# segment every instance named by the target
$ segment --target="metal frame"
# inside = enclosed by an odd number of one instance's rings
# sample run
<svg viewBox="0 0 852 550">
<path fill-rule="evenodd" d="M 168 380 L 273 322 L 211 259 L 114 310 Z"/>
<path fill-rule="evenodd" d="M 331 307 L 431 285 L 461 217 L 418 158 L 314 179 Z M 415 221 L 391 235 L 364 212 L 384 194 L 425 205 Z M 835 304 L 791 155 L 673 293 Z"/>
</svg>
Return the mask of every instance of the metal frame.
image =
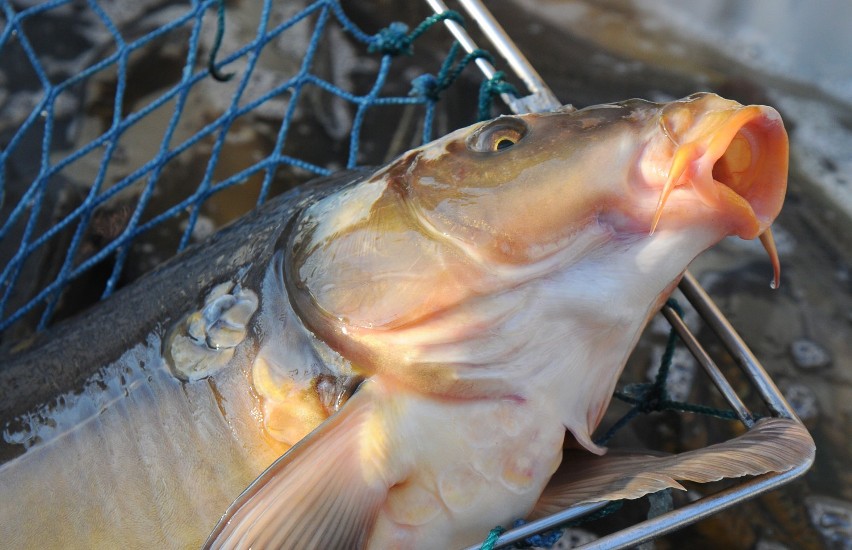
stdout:
<svg viewBox="0 0 852 550">
<path fill-rule="evenodd" d="M 794 480 L 804 474 L 813 463 L 812 455 L 804 458 L 802 463 L 787 472 L 763 474 L 669 512 L 596 540 L 581 547 L 588 550 L 619 549 L 632 547 L 683 527 Z M 754 386 L 774 416 L 799 420 L 779 390 L 748 347 L 709 296 L 690 273 L 686 272 L 678 287 L 709 327 L 714 331 Z M 517 99 L 503 93 L 502 98 L 514 113 L 548 111 L 562 106 L 554 94 L 480 0 L 457 0 L 478 24 L 486 37 L 506 60 L 531 94 Z M 710 357 L 671 306 L 664 306 L 661 311 L 696 359 L 700 363 L 747 429 L 754 426 L 754 417 Z M 493 548 L 503 548 L 603 508 L 608 501 L 576 506 L 505 532 L 497 540 Z M 444 24 L 467 52 L 473 52 L 478 47 L 462 26 L 445 19 Z M 480 58 L 475 61 L 487 79 L 493 78 L 497 70 L 488 61 Z M 439 14 L 449 9 L 442 0 L 426 0 L 435 12 Z M 473 546 L 465 550 L 477 550 L 480 546 Z"/>
</svg>

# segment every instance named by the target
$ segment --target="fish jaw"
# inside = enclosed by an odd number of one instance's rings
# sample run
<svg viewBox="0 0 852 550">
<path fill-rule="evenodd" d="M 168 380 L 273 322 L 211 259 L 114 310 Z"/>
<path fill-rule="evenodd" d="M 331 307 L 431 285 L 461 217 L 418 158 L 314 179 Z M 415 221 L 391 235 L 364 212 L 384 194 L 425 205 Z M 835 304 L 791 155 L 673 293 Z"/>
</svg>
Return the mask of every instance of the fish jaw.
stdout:
<svg viewBox="0 0 852 550">
<path fill-rule="evenodd" d="M 653 193 L 658 194 L 650 227 L 650 235 L 655 232 L 664 218 L 664 226 L 675 228 L 709 221 L 713 227 L 747 240 L 760 237 L 770 257 L 775 273 L 774 286 L 778 284 L 780 266 L 769 227 L 780 212 L 786 191 L 788 164 L 788 139 L 780 116 L 772 107 L 755 105 L 745 106 L 712 94 L 698 94 L 667 105 L 660 111 L 659 124 L 662 136 L 650 142 L 639 163 L 640 176 Z"/>
<path fill-rule="evenodd" d="M 587 449 L 602 452 L 590 442 L 622 367 L 646 322 L 666 298 L 693 257 L 730 234 L 750 238 L 765 233 L 780 208 L 786 188 L 786 135 L 777 114 L 768 107 L 744 106 L 708 93 L 665 104 L 635 100 L 576 111 L 500 118 L 465 129 L 409 153 L 347 193 L 346 201 L 334 196 L 307 211 L 287 265 L 287 281 L 295 309 L 309 327 L 367 376 L 382 373 L 420 392 L 456 398 L 529 398 L 541 394 L 565 406 L 553 412 Z M 491 148 L 502 139 L 515 140 L 511 148 Z"/>
<path fill-rule="evenodd" d="M 447 372 L 441 365 L 407 368 L 418 363 L 416 345 L 429 338 L 459 341 L 495 327 L 495 319 L 511 316 L 512 302 L 523 304 L 518 289 L 576 265 L 592 265 L 608 280 L 618 280 L 615 294 L 645 305 L 630 310 L 643 316 L 697 254 L 730 234 L 748 238 L 764 235 L 780 208 L 786 188 L 787 137 L 779 117 L 772 108 L 741 105 L 712 94 L 698 94 L 666 105 L 636 100 L 573 111 L 503 117 L 463 129 L 406 154 L 362 184 L 310 207 L 301 218 L 287 263 L 287 287 L 300 316 L 337 351 L 362 367 L 368 375 L 381 370 L 421 372 L 414 383 L 427 379 L 444 390 L 458 381 L 459 372 Z M 416 344 L 400 335 L 425 326 Z M 624 263 L 606 261 L 629 249 Z"/>
</svg>

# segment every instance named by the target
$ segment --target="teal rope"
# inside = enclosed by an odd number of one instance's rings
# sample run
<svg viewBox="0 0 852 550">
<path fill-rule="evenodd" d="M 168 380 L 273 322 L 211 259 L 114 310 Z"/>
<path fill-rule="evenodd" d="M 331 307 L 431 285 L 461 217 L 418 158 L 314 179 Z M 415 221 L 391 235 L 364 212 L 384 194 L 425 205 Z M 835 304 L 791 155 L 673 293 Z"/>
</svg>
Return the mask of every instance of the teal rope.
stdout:
<svg viewBox="0 0 852 550">
<path fill-rule="evenodd" d="M 409 34 L 407 25 L 399 22 L 394 22 L 377 33 L 372 43 L 367 48 L 372 53 L 380 53 L 384 55 L 397 56 L 401 54 L 410 55 L 414 54 L 413 42 L 434 25 L 445 20 L 452 20 L 464 27 L 464 19 L 460 14 L 452 10 L 448 10 L 439 14 L 435 14 L 425 19 Z"/>
<path fill-rule="evenodd" d="M 222 73 L 216 66 L 216 59 L 224 37 L 225 27 L 225 5 L 224 0 L 218 0 L 217 5 L 217 24 L 216 33 L 213 46 L 209 57 L 208 66 L 208 71 L 215 80 L 222 82 L 228 81 L 233 77 L 235 73 Z"/>
<path fill-rule="evenodd" d="M 481 121 L 491 118 L 490 110 L 494 97 L 501 94 L 508 94 L 517 97 L 519 96 L 517 89 L 511 84 L 505 81 L 505 75 L 502 71 L 498 71 L 492 78 L 484 81 L 480 88 L 478 106 L 478 119 Z"/>
<path fill-rule="evenodd" d="M 427 18 L 411 33 L 410 38 L 412 41 L 416 39 L 437 23 L 447 20 L 451 20 L 464 27 L 465 25 L 465 20 L 459 13 L 453 10 L 448 10 L 439 14 L 435 14 Z"/>
<path fill-rule="evenodd" d="M 592 513 L 572 521 L 567 522 L 557 529 L 547 531 L 540 534 L 534 535 L 514 544 L 514 548 L 527 548 L 531 547 L 548 548 L 552 548 L 562 536 L 564 529 L 576 527 L 605 517 L 619 510 L 623 505 L 623 499 L 611 502 L 602 508 Z M 486 538 L 480 546 L 480 550 L 492 550 L 498 539 L 506 530 L 501 526 L 497 526 L 491 530 Z M 514 522 L 513 527 L 518 527 L 527 523 L 524 519 L 519 519 Z"/>
<path fill-rule="evenodd" d="M 497 526 L 491 530 L 486 538 L 480 546 L 480 550 L 492 550 L 496 542 L 499 537 L 505 530 L 503 527 Z"/>
<path fill-rule="evenodd" d="M 734 411 L 718 409 L 707 406 L 667 400 L 661 404 L 665 410 L 672 410 L 680 412 L 687 412 L 716 417 L 721 419 L 732 420 L 737 420 L 738 417 Z M 764 415 L 757 414 L 753 414 L 754 419 L 760 419 Z"/>
<path fill-rule="evenodd" d="M 481 49 L 477 49 L 467 54 L 456 62 L 461 46 L 458 42 L 454 42 L 437 75 L 423 74 L 412 80 L 412 88 L 408 95 L 420 97 L 426 102 L 427 110 L 424 120 L 423 143 L 431 141 L 431 131 L 434 112 L 434 105 L 439 101 L 441 93 L 452 85 L 471 62 L 481 58 L 493 63 L 493 59 L 490 53 Z M 494 78 L 484 81 L 480 90 L 479 109 L 479 120 L 484 120 L 481 112 L 490 110 L 490 105 L 494 95 L 503 92 L 505 88 L 498 83 L 504 77 L 499 71 Z M 513 88 L 508 92 L 517 95 Z M 504 82 L 505 86 L 512 86 Z"/>
<path fill-rule="evenodd" d="M 591 514 L 565 524 L 565 528 L 570 528 L 577 527 L 586 523 L 594 521 L 608 516 L 622 508 L 625 501 L 621 500 L 611 502 L 604 507 Z"/>
<path fill-rule="evenodd" d="M 440 93 L 447 89 L 455 82 L 462 72 L 471 62 L 481 58 L 493 61 L 492 56 L 485 50 L 477 49 L 465 55 L 456 63 L 456 58 L 461 48 L 459 42 L 453 42 L 447 57 L 441 67 L 437 76 L 426 74 L 419 76 L 412 81 L 412 89 L 409 95 L 422 97 L 432 102 L 437 102 L 440 98 Z"/>
<path fill-rule="evenodd" d="M 669 333 L 665 350 L 661 359 L 660 367 L 655 378 L 654 384 L 654 388 L 652 397 L 660 401 L 668 401 L 667 380 L 676 346 L 680 339 L 673 327 Z M 681 319 L 683 316 L 683 311 L 676 299 L 670 299 L 667 301 L 667 305 L 673 309 Z"/>
<path fill-rule="evenodd" d="M 613 436 L 631 420 L 641 413 L 647 414 L 653 412 L 671 411 L 695 413 L 733 421 L 738 418 L 735 411 L 670 400 L 666 385 L 671 366 L 672 360 L 679 338 L 673 328 L 669 334 L 666 346 L 660 362 L 660 367 L 653 383 L 633 384 L 626 387 L 624 391 L 618 391 L 614 393 L 614 397 L 634 406 L 602 436 L 596 439 L 595 443 L 599 445 L 606 445 Z M 683 317 L 683 310 L 675 299 L 669 299 L 667 303 L 679 316 Z M 759 419 L 759 414 L 754 416 Z"/>
<path fill-rule="evenodd" d="M 476 60 L 481 58 L 493 63 L 493 58 L 490 53 L 482 49 L 475 49 L 475 50 L 467 54 L 453 67 L 449 67 L 446 74 L 443 78 L 446 82 L 445 87 L 453 83 L 458 77 L 467 65 Z"/>
</svg>

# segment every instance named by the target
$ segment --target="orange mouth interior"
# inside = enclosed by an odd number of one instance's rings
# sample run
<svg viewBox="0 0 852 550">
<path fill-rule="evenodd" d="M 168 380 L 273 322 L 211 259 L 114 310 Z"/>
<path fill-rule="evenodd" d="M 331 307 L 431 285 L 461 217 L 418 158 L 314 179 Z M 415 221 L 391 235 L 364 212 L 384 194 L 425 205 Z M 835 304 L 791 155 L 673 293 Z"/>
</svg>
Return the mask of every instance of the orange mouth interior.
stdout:
<svg viewBox="0 0 852 550">
<path fill-rule="evenodd" d="M 780 276 L 780 264 L 769 227 L 779 212 L 785 196 L 788 158 L 788 145 L 786 133 L 776 112 L 766 107 L 751 106 L 717 114 L 707 122 L 698 124 L 696 134 L 686 143 L 677 146 L 667 180 L 662 190 L 651 226 L 652 235 L 658 223 L 669 195 L 675 187 L 689 184 L 703 203 L 717 210 L 735 225 L 733 233 L 744 239 L 760 238 L 770 256 L 775 274 L 772 286 L 777 287 Z"/>
</svg>

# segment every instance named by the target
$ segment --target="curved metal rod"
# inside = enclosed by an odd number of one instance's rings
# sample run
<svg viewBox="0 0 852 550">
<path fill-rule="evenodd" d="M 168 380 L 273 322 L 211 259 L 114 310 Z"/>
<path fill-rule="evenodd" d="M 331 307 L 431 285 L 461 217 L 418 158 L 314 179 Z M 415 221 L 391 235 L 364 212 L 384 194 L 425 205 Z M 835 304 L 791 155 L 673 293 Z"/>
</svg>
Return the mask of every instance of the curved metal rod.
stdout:
<svg viewBox="0 0 852 550">
<path fill-rule="evenodd" d="M 679 288 L 703 319 L 717 335 L 734 358 L 737 363 L 753 383 L 763 399 L 774 415 L 783 417 L 796 419 L 797 417 L 792 409 L 760 363 L 734 328 L 694 277 L 687 271 L 679 284 Z"/>
<path fill-rule="evenodd" d="M 603 508 L 608 505 L 610 501 L 602 501 L 574 506 L 551 515 L 507 531 L 499 536 L 492 548 L 503 548 L 542 532 L 557 528 L 566 523 L 594 512 Z M 480 550 L 481 545 L 469 546 L 465 550 Z"/>
<path fill-rule="evenodd" d="M 688 505 L 637 524 L 579 547 L 585 550 L 615 550 L 628 548 L 649 541 L 698 521 L 751 498 L 779 487 L 803 475 L 812 465 L 814 458 L 813 453 L 800 465 L 786 472 L 765 474 L 739 485 L 698 500 Z"/>
<path fill-rule="evenodd" d="M 703 349 L 695 336 L 691 333 L 683 320 L 672 307 L 666 305 L 660 310 L 664 316 L 695 358 L 703 367 L 713 382 L 734 410 L 738 417 L 748 429 L 755 425 L 753 416 L 707 352 Z"/>
</svg>

